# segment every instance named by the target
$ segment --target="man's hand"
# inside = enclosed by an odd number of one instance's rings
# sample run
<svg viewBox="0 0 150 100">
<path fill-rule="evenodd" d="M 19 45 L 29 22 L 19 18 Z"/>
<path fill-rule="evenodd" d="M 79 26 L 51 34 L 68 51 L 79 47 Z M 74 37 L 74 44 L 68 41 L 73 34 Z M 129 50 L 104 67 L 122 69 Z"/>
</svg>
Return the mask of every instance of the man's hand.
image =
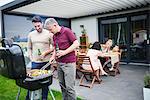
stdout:
<svg viewBox="0 0 150 100">
<path fill-rule="evenodd" d="M 55 59 L 52 57 L 51 57 L 49 61 L 50 64 L 52 64 Z"/>
<path fill-rule="evenodd" d="M 66 54 L 65 50 L 60 50 L 56 53 L 56 57 L 59 58 L 65 55 L 66 55 Z"/>
<path fill-rule="evenodd" d="M 40 57 L 42 59 L 44 59 L 46 57 L 46 53 L 45 52 L 41 54 Z"/>
</svg>

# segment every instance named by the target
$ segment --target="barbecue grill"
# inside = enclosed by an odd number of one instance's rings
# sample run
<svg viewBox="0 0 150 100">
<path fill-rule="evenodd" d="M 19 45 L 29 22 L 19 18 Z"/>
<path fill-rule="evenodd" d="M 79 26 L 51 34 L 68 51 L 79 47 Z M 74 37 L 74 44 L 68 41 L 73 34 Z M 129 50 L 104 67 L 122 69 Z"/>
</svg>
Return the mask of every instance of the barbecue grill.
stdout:
<svg viewBox="0 0 150 100">
<path fill-rule="evenodd" d="M 7 42 L 5 41 L 3 41 L 2 44 L 5 47 L 0 47 L 0 74 L 5 77 L 16 80 L 16 84 L 19 86 L 19 91 L 20 89 L 21 87 L 30 90 L 32 92 L 36 90 L 40 89 L 44 87 L 49 86 L 52 84 L 52 73 L 50 72 L 42 74 L 35 76 L 34 76 L 27 74 L 27 72 L 24 57 L 22 50 L 20 46 L 16 44 L 7 44 Z M 49 89 L 49 90 L 53 99 L 53 100 L 55 99 L 50 88 Z M 17 100 L 19 99 L 20 91 L 19 92 L 18 90 L 18 94 L 16 98 Z M 43 70 L 50 64 L 46 64 L 42 70 Z M 33 99 L 32 97 L 31 99 Z"/>
</svg>

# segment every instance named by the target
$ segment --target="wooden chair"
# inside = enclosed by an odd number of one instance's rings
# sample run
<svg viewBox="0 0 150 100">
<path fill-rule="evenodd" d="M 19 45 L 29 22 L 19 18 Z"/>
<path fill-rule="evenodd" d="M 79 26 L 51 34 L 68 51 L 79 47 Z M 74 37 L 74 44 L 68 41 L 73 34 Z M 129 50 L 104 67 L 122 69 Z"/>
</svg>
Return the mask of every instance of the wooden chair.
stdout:
<svg viewBox="0 0 150 100">
<path fill-rule="evenodd" d="M 79 56 L 86 56 L 86 53 L 81 53 L 81 52 L 78 52 L 77 56 L 76 57 L 77 58 L 77 61 L 76 61 L 76 77 L 77 79 L 80 79 L 81 73 L 80 73 L 80 66 L 78 62 L 79 59 L 78 58 Z M 82 61 L 79 62 L 81 63 Z M 81 60 L 81 59 L 80 60 Z"/>
<path fill-rule="evenodd" d="M 93 87 L 94 82 L 96 82 L 96 81 L 100 84 L 102 80 L 98 78 L 100 77 L 96 75 L 96 71 L 98 70 L 94 70 L 89 57 L 88 57 L 84 55 L 80 55 L 78 58 L 78 69 L 82 74 L 81 79 L 80 77 L 79 85 L 82 86 L 88 87 L 91 88 Z M 85 67 L 87 65 L 88 68 L 89 66 L 89 64 L 92 70 L 86 70 L 82 68 L 82 67 L 83 63 Z M 92 82 L 90 83 L 84 83 L 84 79 L 86 79 L 86 81 L 90 81 L 89 80 Z M 87 77 L 88 75 L 89 77 Z M 88 78 L 92 78 L 90 79 Z"/>
</svg>

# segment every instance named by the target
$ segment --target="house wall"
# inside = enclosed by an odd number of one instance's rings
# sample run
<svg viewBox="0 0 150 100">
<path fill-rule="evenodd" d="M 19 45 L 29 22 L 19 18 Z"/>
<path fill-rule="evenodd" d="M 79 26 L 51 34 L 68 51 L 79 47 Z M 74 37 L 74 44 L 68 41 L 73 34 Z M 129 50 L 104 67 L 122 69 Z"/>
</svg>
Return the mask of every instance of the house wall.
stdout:
<svg viewBox="0 0 150 100">
<path fill-rule="evenodd" d="M 89 42 L 94 43 L 92 42 L 98 41 L 98 31 L 97 27 L 98 29 L 98 25 L 96 17 L 89 17 L 85 18 L 73 19 L 71 21 L 71 28 L 75 33 L 79 41 L 79 37 L 81 36 L 81 33 L 82 35 L 80 25 L 84 25 L 84 27 L 86 30 L 87 34 L 89 38 Z"/>
</svg>

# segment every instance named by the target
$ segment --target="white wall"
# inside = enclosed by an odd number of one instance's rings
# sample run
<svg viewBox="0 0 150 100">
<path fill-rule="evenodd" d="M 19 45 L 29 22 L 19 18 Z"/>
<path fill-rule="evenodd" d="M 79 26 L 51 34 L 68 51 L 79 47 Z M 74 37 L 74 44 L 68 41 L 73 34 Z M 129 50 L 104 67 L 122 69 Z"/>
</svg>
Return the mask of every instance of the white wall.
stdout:
<svg viewBox="0 0 150 100">
<path fill-rule="evenodd" d="M 89 42 L 93 42 L 92 43 L 96 41 L 98 41 L 98 23 L 96 22 L 98 22 L 96 17 L 87 17 L 87 18 L 73 19 L 71 21 L 71 28 L 73 31 L 73 33 L 74 31 L 79 41 L 79 37 L 81 36 L 81 33 L 82 35 L 80 25 L 84 25 L 84 27 L 86 30 L 87 34 L 89 38 Z"/>
</svg>

